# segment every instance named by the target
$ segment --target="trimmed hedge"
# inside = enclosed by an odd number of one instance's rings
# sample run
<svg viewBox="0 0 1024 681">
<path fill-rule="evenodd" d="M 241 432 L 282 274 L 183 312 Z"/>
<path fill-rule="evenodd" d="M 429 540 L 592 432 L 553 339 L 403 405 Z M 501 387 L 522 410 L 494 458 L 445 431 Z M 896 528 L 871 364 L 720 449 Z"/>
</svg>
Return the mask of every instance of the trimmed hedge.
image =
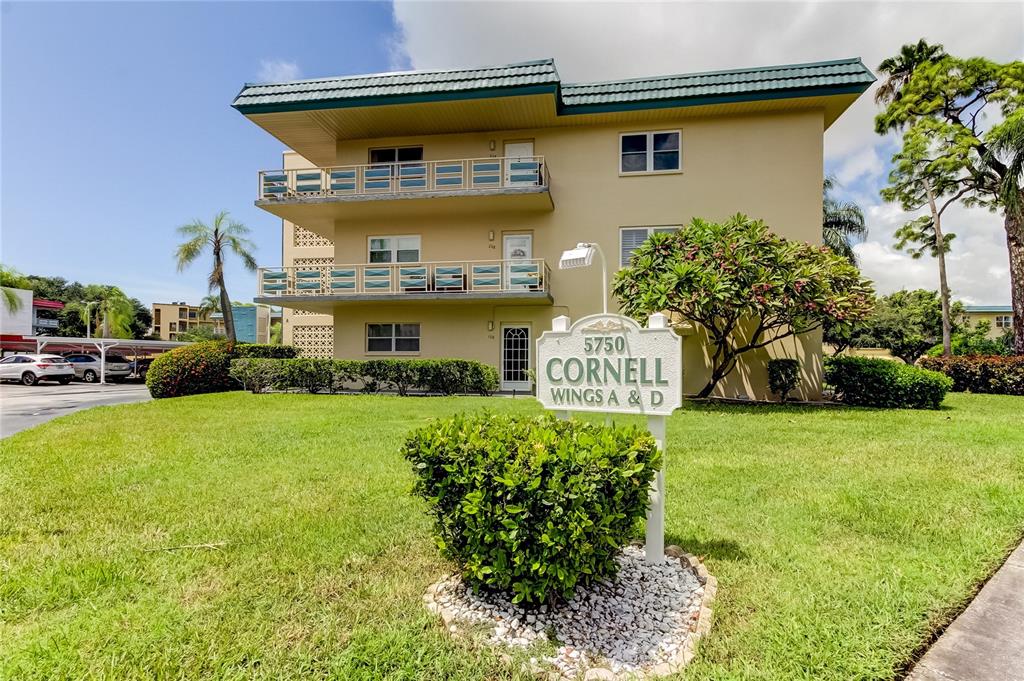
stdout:
<svg viewBox="0 0 1024 681">
<path fill-rule="evenodd" d="M 561 421 L 549 416 L 526 418 L 483 413 L 436 421 L 408 435 L 403 451 L 417 478 L 413 491 L 425 499 L 434 522 L 434 537 L 443 555 L 455 561 L 467 581 L 476 587 L 509 592 L 513 601 L 535 604 L 570 598 L 577 586 L 612 576 L 617 568 L 615 559 L 647 511 L 650 484 L 660 464 L 660 455 L 650 434 L 636 427 L 614 428 L 572 420 Z"/>
<path fill-rule="evenodd" d="M 421 360 L 417 359 L 377 359 L 365 361 L 310 358 L 279 359 L 237 359 L 231 363 L 231 376 L 253 392 L 264 392 L 269 389 L 289 390 L 294 389 L 312 392 L 335 392 L 350 386 L 368 393 L 391 389 L 404 397 L 414 390 L 445 395 L 468 393 L 488 395 L 498 389 L 498 371 L 493 367 L 472 360 L 452 359 Z"/>
<path fill-rule="evenodd" d="M 800 363 L 798 359 L 785 358 L 768 360 L 767 368 L 770 390 L 774 393 L 780 395 L 780 402 L 786 402 L 788 395 L 801 383 L 800 368 Z"/>
<path fill-rule="evenodd" d="M 153 398 L 165 398 L 207 393 L 228 391 L 238 389 L 238 385 L 229 375 L 231 361 L 236 355 L 234 346 L 225 341 L 206 341 L 176 348 L 155 358 L 151 364 L 146 376 L 146 384 Z"/>
<path fill-rule="evenodd" d="M 200 342 L 176 348 L 155 358 L 146 375 L 146 384 L 153 398 L 176 397 L 197 394 L 237 390 L 241 385 L 230 375 L 231 361 L 237 358 L 277 357 L 282 359 L 296 356 L 298 350 L 291 346 L 246 343 L 233 345 L 225 340 Z"/>
<path fill-rule="evenodd" d="M 980 356 L 927 357 L 920 360 L 920 365 L 925 368 L 943 373 L 951 379 L 953 391 L 1024 396 L 1024 356 L 1009 356 L 989 355 Z"/>
<path fill-rule="evenodd" d="M 840 356 L 825 359 L 824 374 L 827 383 L 834 387 L 838 395 L 844 403 L 861 406 L 893 408 L 937 409 L 954 382 L 941 373 L 911 366 L 893 360 Z"/>
<path fill-rule="evenodd" d="M 285 359 L 294 358 L 298 356 L 298 349 L 292 346 L 284 345 L 263 344 L 249 343 L 238 343 L 235 349 L 237 358 L 252 358 Z"/>
</svg>

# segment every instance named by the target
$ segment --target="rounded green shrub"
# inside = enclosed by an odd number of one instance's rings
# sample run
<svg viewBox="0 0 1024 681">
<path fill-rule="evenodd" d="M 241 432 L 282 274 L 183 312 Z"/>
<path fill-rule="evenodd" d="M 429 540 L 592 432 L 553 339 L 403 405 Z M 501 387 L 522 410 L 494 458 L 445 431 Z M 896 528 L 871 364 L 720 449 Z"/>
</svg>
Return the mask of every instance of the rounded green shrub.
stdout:
<svg viewBox="0 0 1024 681">
<path fill-rule="evenodd" d="M 824 374 L 826 382 L 834 388 L 838 396 L 846 404 L 863 406 L 892 408 L 937 409 L 954 382 L 942 373 L 910 366 L 894 360 L 839 356 L 825 359 Z"/>
<path fill-rule="evenodd" d="M 230 364 L 235 355 L 235 346 L 225 341 L 206 341 L 176 348 L 155 358 L 146 374 L 146 384 L 153 398 L 162 398 L 227 391 L 240 389 L 241 385 L 230 376 Z"/>
<path fill-rule="evenodd" d="M 426 500 L 434 523 L 434 535 L 442 554 L 456 562 L 464 578 L 477 588 L 500 590 L 510 594 L 514 602 L 537 603 L 570 598 L 577 586 L 613 575 L 618 565 L 614 560 L 647 510 L 649 486 L 662 460 L 651 435 L 635 427 L 613 428 L 573 420 L 561 421 L 551 416 L 528 418 L 483 413 L 435 421 L 409 435 L 403 448 L 417 478 L 414 491 Z"/>
</svg>

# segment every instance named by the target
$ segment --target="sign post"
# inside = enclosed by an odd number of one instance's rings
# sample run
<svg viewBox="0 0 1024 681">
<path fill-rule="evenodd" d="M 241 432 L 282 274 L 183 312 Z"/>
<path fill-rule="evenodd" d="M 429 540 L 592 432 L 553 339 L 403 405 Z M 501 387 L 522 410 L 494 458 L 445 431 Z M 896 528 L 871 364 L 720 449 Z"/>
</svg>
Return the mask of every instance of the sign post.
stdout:
<svg viewBox="0 0 1024 681">
<path fill-rule="evenodd" d="M 555 411 L 559 418 L 567 418 L 574 411 L 632 414 L 646 416 L 648 428 L 662 454 L 662 464 L 652 484 L 647 520 L 645 556 L 648 564 L 664 560 L 664 522 L 666 417 L 682 404 L 682 364 L 681 339 L 668 325 L 668 318 L 659 313 L 651 315 L 646 329 L 631 318 L 615 314 L 603 313 L 584 317 L 571 325 L 568 316 L 554 318 L 551 330 L 543 333 L 537 342 L 537 396 L 545 408 Z"/>
</svg>

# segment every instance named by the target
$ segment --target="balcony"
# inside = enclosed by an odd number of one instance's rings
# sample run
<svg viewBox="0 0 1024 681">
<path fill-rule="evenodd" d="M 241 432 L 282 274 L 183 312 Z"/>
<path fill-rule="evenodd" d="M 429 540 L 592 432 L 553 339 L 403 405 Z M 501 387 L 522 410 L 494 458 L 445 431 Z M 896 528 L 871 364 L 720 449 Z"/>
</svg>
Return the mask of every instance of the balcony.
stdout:
<svg viewBox="0 0 1024 681">
<path fill-rule="evenodd" d="M 259 268 L 258 273 L 259 294 L 254 302 L 328 312 L 334 304 L 352 302 L 402 302 L 429 301 L 439 303 L 499 300 L 514 304 L 552 304 L 549 287 L 550 271 L 542 259 L 517 259 L 513 260 L 489 260 L 336 265 L 320 267 L 293 267 Z"/>
<path fill-rule="evenodd" d="M 432 210 L 447 212 L 466 210 L 519 210 L 550 211 L 554 207 L 550 196 L 548 168 L 542 156 L 506 157 L 355 165 L 315 168 L 259 171 L 257 205 L 278 216 L 319 232 L 333 229 L 333 220 L 360 219 L 384 215 L 417 214 Z"/>
</svg>

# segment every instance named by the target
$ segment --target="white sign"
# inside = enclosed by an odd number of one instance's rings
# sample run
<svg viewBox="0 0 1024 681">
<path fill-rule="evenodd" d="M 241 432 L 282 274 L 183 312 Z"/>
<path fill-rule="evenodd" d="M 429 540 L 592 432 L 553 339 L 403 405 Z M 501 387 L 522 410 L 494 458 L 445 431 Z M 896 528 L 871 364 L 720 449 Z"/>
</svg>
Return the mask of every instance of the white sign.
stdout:
<svg viewBox="0 0 1024 681">
<path fill-rule="evenodd" d="M 643 327 L 631 318 L 614 314 L 596 314 L 582 318 L 569 327 L 567 316 L 553 319 L 553 329 L 542 334 L 537 343 L 537 395 L 544 407 L 554 410 L 623 413 L 646 415 L 669 415 L 682 404 L 682 371 L 681 338 L 667 326 L 667 318 L 660 314 L 652 315 L 648 329 Z"/>
</svg>

